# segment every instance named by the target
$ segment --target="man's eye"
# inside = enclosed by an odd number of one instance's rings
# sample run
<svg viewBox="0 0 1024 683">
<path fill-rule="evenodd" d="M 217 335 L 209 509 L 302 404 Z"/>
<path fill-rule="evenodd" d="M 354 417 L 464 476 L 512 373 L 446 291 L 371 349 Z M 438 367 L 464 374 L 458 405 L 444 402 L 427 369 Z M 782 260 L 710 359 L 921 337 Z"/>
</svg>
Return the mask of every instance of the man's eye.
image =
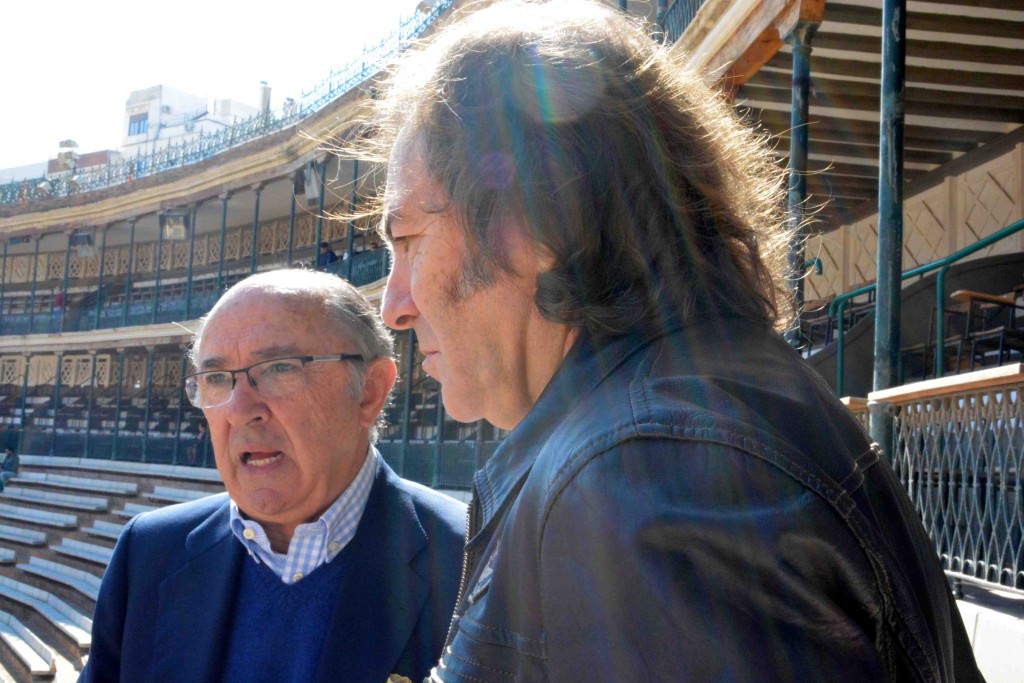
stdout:
<svg viewBox="0 0 1024 683">
<path fill-rule="evenodd" d="M 295 361 L 278 361 L 267 364 L 264 368 L 265 373 L 278 375 L 294 373 L 301 370 L 302 364 Z"/>
<path fill-rule="evenodd" d="M 230 373 L 218 372 L 216 373 L 209 373 L 200 376 L 200 381 L 205 385 L 215 387 L 230 384 Z"/>
</svg>

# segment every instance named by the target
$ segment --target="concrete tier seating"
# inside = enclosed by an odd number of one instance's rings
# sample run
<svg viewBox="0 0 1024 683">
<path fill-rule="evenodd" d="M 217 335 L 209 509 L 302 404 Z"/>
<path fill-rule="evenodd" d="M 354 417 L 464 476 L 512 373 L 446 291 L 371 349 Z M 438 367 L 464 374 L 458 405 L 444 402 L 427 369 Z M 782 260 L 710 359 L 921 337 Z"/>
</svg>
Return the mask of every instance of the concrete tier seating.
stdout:
<svg viewBox="0 0 1024 683">
<path fill-rule="evenodd" d="M 134 503 L 128 503 L 120 510 L 115 511 L 116 515 L 130 519 L 135 516 L 142 513 L 158 509 L 158 506 L 150 506 Z"/>
<path fill-rule="evenodd" d="M 101 578 L 88 572 L 55 562 L 32 556 L 28 562 L 17 565 L 19 569 L 47 578 L 71 587 L 94 601 L 97 599 Z"/>
<path fill-rule="evenodd" d="M 29 522 L 40 525 L 69 529 L 78 528 L 78 518 L 74 515 L 47 511 L 4 503 L 0 503 L 0 518 L 5 518 L 22 522 Z"/>
<path fill-rule="evenodd" d="M 51 546 L 52 549 L 61 554 L 99 564 L 105 567 L 109 562 L 114 549 L 104 546 L 71 539 L 62 539 L 60 544 Z"/>
<path fill-rule="evenodd" d="M 56 669 L 52 653 L 44 643 L 15 617 L 5 612 L 0 611 L 0 637 L 24 664 L 33 677 L 38 676 L 52 676 Z"/>
<path fill-rule="evenodd" d="M 16 553 L 14 550 L 6 548 L 0 548 L 0 564 L 11 564 L 15 562 L 16 557 Z"/>
<path fill-rule="evenodd" d="M 22 472 L 17 477 L 18 483 L 23 485 L 27 483 L 44 485 L 49 487 L 62 488 L 109 495 L 116 495 L 133 496 L 138 494 L 138 487 L 137 483 L 102 479 L 94 479 L 49 473 L 31 472 Z"/>
<path fill-rule="evenodd" d="M 18 487 L 9 487 L 2 492 L 5 498 L 37 504 L 79 510 L 102 512 L 108 511 L 110 506 L 109 499 L 73 494 L 58 493 L 49 490 Z"/>
<path fill-rule="evenodd" d="M 123 524 L 98 520 L 93 523 L 91 527 L 85 528 L 82 530 L 89 535 L 114 540 L 118 538 L 123 528 Z"/>
<path fill-rule="evenodd" d="M 91 644 L 91 634 L 92 620 L 47 591 L 35 587 L 0 575 L 0 595 L 34 609 L 61 631 L 71 638 L 80 649 L 87 650 Z"/>
<path fill-rule="evenodd" d="M 36 468 L 47 467 L 67 469 L 79 469 L 156 477 L 161 477 L 220 483 L 221 479 L 218 472 L 212 468 L 119 461 L 46 456 L 25 454 L 20 457 L 21 467 L 29 466 Z"/>
<path fill-rule="evenodd" d="M 145 497 L 156 501 L 169 502 L 174 503 L 191 501 L 211 495 L 209 491 L 192 490 L 161 486 L 155 486 L 153 492 L 144 494 Z"/>
<path fill-rule="evenodd" d="M 32 546 L 41 546 L 46 544 L 46 535 L 44 532 L 8 525 L 4 525 L 0 524 L 0 540 L 15 542 Z"/>
</svg>

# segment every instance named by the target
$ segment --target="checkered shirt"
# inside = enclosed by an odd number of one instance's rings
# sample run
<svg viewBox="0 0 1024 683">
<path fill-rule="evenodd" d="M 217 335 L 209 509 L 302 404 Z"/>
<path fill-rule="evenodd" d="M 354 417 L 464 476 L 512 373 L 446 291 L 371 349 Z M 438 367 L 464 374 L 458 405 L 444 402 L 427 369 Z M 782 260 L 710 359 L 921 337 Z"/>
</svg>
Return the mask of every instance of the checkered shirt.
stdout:
<svg viewBox="0 0 1024 683">
<path fill-rule="evenodd" d="M 287 554 L 276 553 L 271 548 L 266 532 L 258 522 L 243 517 L 235 501 L 231 500 L 229 525 L 234 535 L 244 546 L 254 561 L 264 563 L 286 584 L 296 583 L 323 564 L 330 563 L 353 538 L 364 510 L 374 478 L 378 455 L 377 451 L 371 446 L 360 470 L 348 487 L 317 521 L 298 525 L 290 541 Z"/>
</svg>

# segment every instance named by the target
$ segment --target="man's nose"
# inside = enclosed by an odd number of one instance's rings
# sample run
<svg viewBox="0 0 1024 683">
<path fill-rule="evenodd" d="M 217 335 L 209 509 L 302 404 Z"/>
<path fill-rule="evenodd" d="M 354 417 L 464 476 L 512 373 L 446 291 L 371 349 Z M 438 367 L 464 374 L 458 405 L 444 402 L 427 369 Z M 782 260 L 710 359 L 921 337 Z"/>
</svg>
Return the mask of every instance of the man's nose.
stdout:
<svg viewBox="0 0 1024 683">
<path fill-rule="evenodd" d="M 237 424 L 247 424 L 255 420 L 265 420 L 269 415 L 269 409 L 264 398 L 252 383 L 247 373 L 241 372 L 235 375 L 234 386 L 228 401 L 222 405 L 228 412 L 229 420 Z"/>
<path fill-rule="evenodd" d="M 418 315 L 418 311 L 412 298 L 409 283 L 408 268 L 395 259 L 387 283 L 382 302 L 382 318 L 386 325 L 395 330 L 402 330 L 411 328 L 413 322 Z"/>
</svg>

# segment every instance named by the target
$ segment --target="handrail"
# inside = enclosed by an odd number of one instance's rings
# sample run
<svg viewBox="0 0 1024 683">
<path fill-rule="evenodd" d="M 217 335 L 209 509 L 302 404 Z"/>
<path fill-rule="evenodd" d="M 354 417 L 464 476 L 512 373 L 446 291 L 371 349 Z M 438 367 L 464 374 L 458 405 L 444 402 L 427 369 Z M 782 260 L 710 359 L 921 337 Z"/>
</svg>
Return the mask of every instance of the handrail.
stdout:
<svg viewBox="0 0 1024 683">
<path fill-rule="evenodd" d="M 22 204 L 103 189 L 208 159 L 231 148 L 297 124 L 378 72 L 383 64 L 403 50 L 453 4 L 454 0 L 437 0 L 428 12 L 405 18 L 396 30 L 391 31 L 373 45 L 365 46 L 360 54 L 339 70 L 332 70 L 329 76 L 311 90 L 303 92 L 298 102 L 285 103 L 279 112 L 260 112 L 213 133 L 201 132 L 196 136 L 147 153 L 141 153 L 73 174 L 69 172 L 0 184 L 0 205 Z"/>
<path fill-rule="evenodd" d="M 1011 235 L 1024 229 L 1024 218 L 954 253 L 925 265 L 919 266 L 902 273 L 901 282 L 907 278 L 928 273 L 935 270 L 939 270 L 936 281 L 936 343 L 943 339 L 944 299 L 944 289 L 945 273 L 952 264 Z M 844 339 L 843 314 L 847 303 L 855 297 L 873 291 L 878 283 L 873 283 L 835 297 L 829 305 L 828 314 L 830 319 L 836 320 L 836 369 L 837 375 L 836 394 L 842 396 L 844 385 Z M 936 357 L 936 376 L 942 377 L 942 353 Z"/>
</svg>

